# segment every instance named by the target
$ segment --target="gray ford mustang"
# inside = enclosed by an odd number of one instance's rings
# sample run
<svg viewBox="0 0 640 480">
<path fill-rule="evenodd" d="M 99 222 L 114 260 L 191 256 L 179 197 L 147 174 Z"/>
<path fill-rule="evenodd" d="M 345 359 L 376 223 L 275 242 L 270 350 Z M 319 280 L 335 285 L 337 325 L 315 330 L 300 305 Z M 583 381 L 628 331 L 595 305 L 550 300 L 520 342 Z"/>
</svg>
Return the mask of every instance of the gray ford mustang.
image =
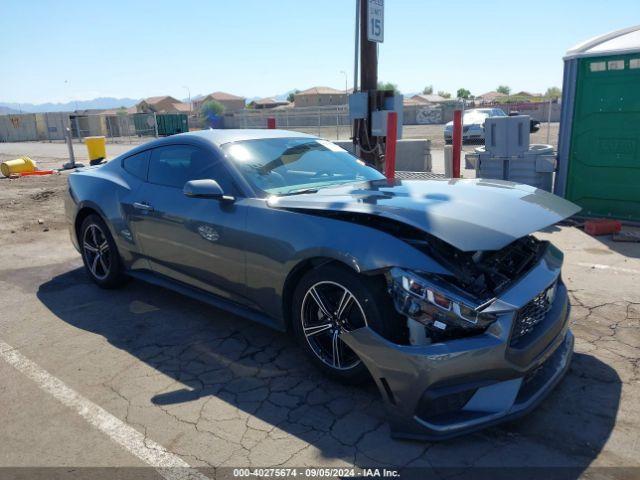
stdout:
<svg viewBox="0 0 640 480">
<path fill-rule="evenodd" d="M 567 371 L 573 349 L 573 337 L 567 326 L 569 303 L 561 275 L 562 252 L 530 235 L 579 211 L 576 206 L 549 193 L 524 185 L 491 180 L 388 181 L 379 173 L 331 142 L 306 134 L 277 130 L 211 130 L 172 136 L 144 144 L 107 163 L 71 173 L 65 207 L 72 241 L 81 254 L 89 277 L 102 288 L 121 286 L 128 275 L 174 290 L 295 335 L 311 361 L 328 374 L 350 383 L 373 377 L 388 409 L 393 436 L 420 439 L 446 438 L 524 414 L 538 404 Z"/>
</svg>

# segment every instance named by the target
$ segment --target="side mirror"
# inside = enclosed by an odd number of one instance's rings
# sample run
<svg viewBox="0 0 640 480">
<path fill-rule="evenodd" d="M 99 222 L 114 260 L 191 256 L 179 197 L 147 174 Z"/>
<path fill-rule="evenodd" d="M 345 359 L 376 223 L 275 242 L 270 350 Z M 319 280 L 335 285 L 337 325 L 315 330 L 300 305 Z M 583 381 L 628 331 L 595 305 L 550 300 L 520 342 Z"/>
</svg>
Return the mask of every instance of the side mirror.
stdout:
<svg viewBox="0 0 640 480">
<path fill-rule="evenodd" d="M 220 186 L 217 181 L 210 179 L 201 179 L 199 180 L 192 180 L 187 182 L 183 188 L 184 195 L 188 197 L 216 199 L 219 200 L 233 201 L 234 197 L 225 195 L 223 190 Z"/>
</svg>

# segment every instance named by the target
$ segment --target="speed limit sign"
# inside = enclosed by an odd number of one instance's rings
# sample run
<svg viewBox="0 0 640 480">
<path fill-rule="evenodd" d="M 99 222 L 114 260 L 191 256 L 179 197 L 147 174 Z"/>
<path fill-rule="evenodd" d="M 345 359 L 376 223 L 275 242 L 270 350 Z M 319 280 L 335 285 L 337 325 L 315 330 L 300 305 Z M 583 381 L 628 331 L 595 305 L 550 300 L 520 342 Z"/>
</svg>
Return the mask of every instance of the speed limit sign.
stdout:
<svg viewBox="0 0 640 480">
<path fill-rule="evenodd" d="M 368 0 L 367 17 L 367 37 L 369 41 L 382 43 L 384 39 L 384 0 Z"/>
</svg>

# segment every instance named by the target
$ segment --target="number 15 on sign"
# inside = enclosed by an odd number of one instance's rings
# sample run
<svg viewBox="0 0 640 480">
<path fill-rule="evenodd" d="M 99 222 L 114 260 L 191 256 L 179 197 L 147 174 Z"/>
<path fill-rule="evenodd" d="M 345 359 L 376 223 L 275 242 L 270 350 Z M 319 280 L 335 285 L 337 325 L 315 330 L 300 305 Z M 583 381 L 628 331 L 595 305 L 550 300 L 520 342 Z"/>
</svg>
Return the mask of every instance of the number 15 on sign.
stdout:
<svg viewBox="0 0 640 480">
<path fill-rule="evenodd" d="M 384 39 L 384 0 L 368 0 L 367 17 L 367 37 L 369 41 L 382 43 Z"/>
</svg>

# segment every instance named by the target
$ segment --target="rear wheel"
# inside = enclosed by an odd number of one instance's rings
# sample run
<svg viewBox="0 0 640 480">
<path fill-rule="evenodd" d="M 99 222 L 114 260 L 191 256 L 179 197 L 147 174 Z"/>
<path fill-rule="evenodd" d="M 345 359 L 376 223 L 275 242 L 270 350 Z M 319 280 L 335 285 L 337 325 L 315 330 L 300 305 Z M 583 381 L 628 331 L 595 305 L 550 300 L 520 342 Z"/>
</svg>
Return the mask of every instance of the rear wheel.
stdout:
<svg viewBox="0 0 640 480">
<path fill-rule="evenodd" d="M 80 234 L 80 244 L 84 266 L 87 273 L 92 280 L 101 287 L 106 288 L 114 288 L 123 284 L 125 280 L 121 260 L 114 241 L 105 223 L 99 216 L 92 214 L 87 217 L 82 223 Z"/>
<path fill-rule="evenodd" d="M 341 338 L 345 333 L 364 327 L 369 327 L 388 338 L 393 338 L 393 330 L 397 328 L 397 317 L 386 289 L 386 283 L 383 278 L 372 278 L 360 275 L 344 267 L 329 265 L 312 270 L 302 278 L 294 294 L 292 307 L 293 329 L 299 342 L 314 364 L 327 374 L 337 379 L 352 382 L 360 382 L 368 378 L 367 369 L 356 354 Z"/>
</svg>

